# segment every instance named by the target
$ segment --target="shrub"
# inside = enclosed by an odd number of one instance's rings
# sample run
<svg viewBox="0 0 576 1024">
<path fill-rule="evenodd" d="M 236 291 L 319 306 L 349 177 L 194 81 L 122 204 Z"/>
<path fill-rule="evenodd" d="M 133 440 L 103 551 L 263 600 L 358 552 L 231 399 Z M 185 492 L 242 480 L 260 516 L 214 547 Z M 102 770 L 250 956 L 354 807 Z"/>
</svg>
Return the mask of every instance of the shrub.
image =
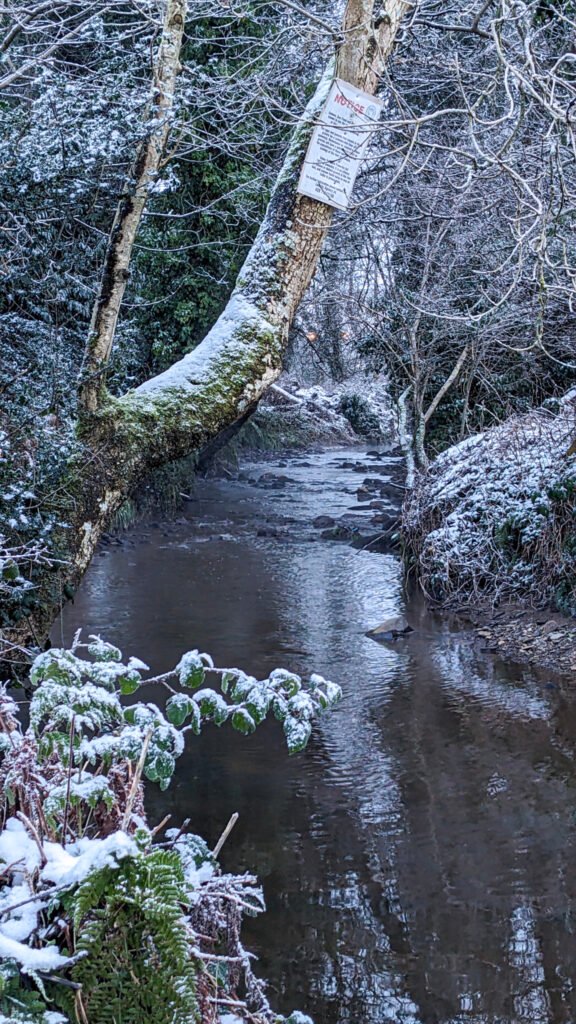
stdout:
<svg viewBox="0 0 576 1024">
<path fill-rule="evenodd" d="M 309 738 L 314 717 L 340 699 L 340 688 L 315 674 L 305 683 L 296 675 L 279 668 L 260 681 L 237 669 L 216 670 L 209 655 L 190 650 L 171 672 L 146 680 L 147 665 L 133 657 L 124 662 L 119 649 L 95 636 L 84 646 L 77 639 L 71 650 L 50 649 L 36 658 L 29 673 L 33 692 L 26 732 L 5 686 L 0 686 L 0 800 L 4 825 L 0 839 L 0 1012 L 29 1023 L 57 1024 L 74 1019 L 80 1024 L 184 1024 L 216 1022 L 219 1002 L 233 994 L 241 1020 L 245 1018 L 237 988 L 244 990 L 247 1019 L 258 1024 L 279 1024 L 283 1019 L 272 1012 L 240 941 L 240 915 L 264 910 L 262 893 L 253 877 L 223 875 L 203 839 L 174 830 L 159 844 L 145 817 L 142 777 L 167 788 L 188 734 L 197 735 L 206 723 L 225 724 L 247 735 L 272 712 L 281 723 L 290 753 L 301 750 Z M 151 702 L 122 702 L 144 685 L 168 693 L 164 711 Z M 291 1016 L 286 1024 L 307 1022 L 302 1015 Z M 47 1007 L 52 1001 L 67 1014 L 67 1018 Z"/>
</svg>

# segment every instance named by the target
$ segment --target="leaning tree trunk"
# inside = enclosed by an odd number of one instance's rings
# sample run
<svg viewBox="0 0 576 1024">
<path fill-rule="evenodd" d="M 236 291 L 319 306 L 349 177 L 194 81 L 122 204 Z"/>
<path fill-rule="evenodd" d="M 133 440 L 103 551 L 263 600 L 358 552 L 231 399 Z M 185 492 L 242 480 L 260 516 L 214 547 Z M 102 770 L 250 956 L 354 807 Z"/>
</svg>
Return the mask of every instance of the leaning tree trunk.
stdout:
<svg viewBox="0 0 576 1024">
<path fill-rule="evenodd" d="M 69 595 L 89 564 L 98 540 L 122 502 L 142 477 L 157 466 L 204 449 L 215 437 L 249 412 L 280 373 L 290 325 L 316 267 L 333 214 L 331 207 L 296 193 L 299 172 L 315 122 L 335 75 L 370 93 L 374 94 L 407 4 L 405 0 L 390 0 L 385 18 L 374 19 L 375 0 L 348 0 L 344 17 L 343 42 L 294 131 L 284 164 L 276 181 L 262 225 L 243 266 L 227 307 L 202 343 L 172 367 L 122 397 L 88 401 L 97 410 L 85 412 L 79 430 L 84 449 L 69 468 L 62 517 L 68 525 L 61 535 L 61 555 L 67 562 L 65 570 L 58 569 L 40 583 L 41 608 L 31 622 L 38 640 L 50 625 L 62 601 L 63 588 Z M 104 369 L 107 353 L 100 347 L 97 354 L 98 374 Z"/>
</svg>

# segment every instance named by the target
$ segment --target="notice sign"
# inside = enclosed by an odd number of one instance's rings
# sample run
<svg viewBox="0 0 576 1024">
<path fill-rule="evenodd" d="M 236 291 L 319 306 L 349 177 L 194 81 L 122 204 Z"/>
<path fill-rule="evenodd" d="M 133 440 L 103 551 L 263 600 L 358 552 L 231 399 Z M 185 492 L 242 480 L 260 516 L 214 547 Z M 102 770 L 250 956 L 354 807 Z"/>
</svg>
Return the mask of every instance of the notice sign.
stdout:
<svg viewBox="0 0 576 1024">
<path fill-rule="evenodd" d="M 361 91 L 349 83 L 336 79 L 332 86 L 318 123 L 314 129 L 300 177 L 297 191 L 339 209 L 347 209 L 350 203 L 353 187 L 365 152 L 381 112 L 383 103 L 374 97 Z"/>
</svg>

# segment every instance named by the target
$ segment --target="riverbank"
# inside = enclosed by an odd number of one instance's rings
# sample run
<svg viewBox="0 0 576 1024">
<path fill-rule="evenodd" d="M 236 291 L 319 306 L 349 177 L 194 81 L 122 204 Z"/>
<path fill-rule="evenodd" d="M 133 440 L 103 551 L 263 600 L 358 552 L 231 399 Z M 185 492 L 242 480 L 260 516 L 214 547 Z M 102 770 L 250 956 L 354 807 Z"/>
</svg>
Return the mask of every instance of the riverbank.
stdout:
<svg viewBox="0 0 576 1024">
<path fill-rule="evenodd" d="M 473 624 L 484 649 L 516 663 L 535 665 L 563 674 L 576 670 L 576 471 L 574 438 L 576 431 L 576 395 L 573 391 L 524 415 L 515 416 L 440 453 L 420 477 L 404 505 L 402 528 L 411 574 L 427 595 L 445 609 L 459 609 Z"/>
<path fill-rule="evenodd" d="M 480 650 L 512 664 L 529 666 L 533 668 L 548 670 L 556 675 L 567 676 L 576 673 L 576 620 L 549 609 L 543 608 L 536 610 L 515 605 L 508 605 L 501 608 L 478 607 L 466 609 L 462 616 L 462 621 L 471 625 Z"/>
</svg>

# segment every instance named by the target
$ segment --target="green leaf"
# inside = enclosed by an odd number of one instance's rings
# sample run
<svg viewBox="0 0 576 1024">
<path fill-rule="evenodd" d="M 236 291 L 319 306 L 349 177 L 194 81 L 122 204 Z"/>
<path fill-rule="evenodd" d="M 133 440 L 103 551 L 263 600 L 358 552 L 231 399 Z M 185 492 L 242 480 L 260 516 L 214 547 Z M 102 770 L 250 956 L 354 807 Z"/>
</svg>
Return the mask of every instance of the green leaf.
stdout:
<svg viewBox="0 0 576 1024">
<path fill-rule="evenodd" d="M 81 681 L 82 677 L 78 659 L 70 652 L 55 648 L 42 653 L 34 661 L 30 673 L 30 681 L 34 687 L 45 681 L 52 680 L 67 685 L 72 685 Z"/>
<path fill-rule="evenodd" d="M 201 731 L 202 720 L 200 710 L 197 705 L 193 700 L 191 711 L 190 720 L 188 724 L 194 734 L 199 735 Z"/>
<path fill-rule="evenodd" d="M 287 701 L 283 697 L 278 695 L 273 698 L 272 705 L 273 714 L 278 721 L 284 722 L 287 714 Z"/>
<path fill-rule="evenodd" d="M 199 652 L 195 650 L 187 653 L 183 655 L 177 667 L 180 684 L 189 689 L 197 689 L 203 684 L 205 677 L 205 665 Z"/>
<path fill-rule="evenodd" d="M 246 709 L 249 713 L 257 725 L 261 724 L 266 718 L 272 698 L 273 694 L 262 685 L 259 685 L 252 688 L 247 697 L 246 702 Z"/>
<path fill-rule="evenodd" d="M 163 790 L 167 788 L 172 777 L 175 767 L 175 761 L 171 754 L 165 751 L 158 751 L 150 760 L 150 767 L 154 769 L 156 775 L 156 779 Z M 148 773 L 150 779 L 151 777 Z"/>
<path fill-rule="evenodd" d="M 291 716 L 287 716 L 284 723 L 284 729 L 289 753 L 292 754 L 299 752 L 305 748 L 311 734 L 311 725 L 308 721 L 297 719 Z"/>
<path fill-rule="evenodd" d="M 223 697 L 215 691 L 210 689 L 205 689 L 197 692 L 194 696 L 194 700 L 197 704 L 202 716 L 210 719 L 219 725 L 226 721 L 229 715 L 229 709 Z"/>
<path fill-rule="evenodd" d="M 222 677 L 221 682 L 221 689 L 224 694 L 228 694 L 230 687 L 234 682 L 237 678 L 235 674 L 231 672 L 225 672 Z"/>
<path fill-rule="evenodd" d="M 101 639 L 100 637 L 92 635 L 89 640 L 93 641 L 88 645 L 88 652 L 94 657 L 96 661 L 113 662 L 121 662 L 122 658 L 122 653 L 117 647 Z"/>
<path fill-rule="evenodd" d="M 19 578 L 19 572 L 17 564 L 14 562 L 8 562 L 3 565 L 2 571 L 2 578 L 7 581 L 13 581 Z"/>
<path fill-rule="evenodd" d="M 196 706 L 192 698 L 182 694 L 176 694 L 167 701 L 166 708 L 166 716 L 169 722 L 178 727 L 182 726 L 187 718 Z"/>
<path fill-rule="evenodd" d="M 246 735 L 255 732 L 256 725 L 252 717 L 247 710 L 240 708 L 232 714 L 232 724 L 233 728 Z"/>
<path fill-rule="evenodd" d="M 141 678 L 136 672 L 128 672 L 126 675 L 119 677 L 119 681 L 120 691 L 122 695 L 129 695 L 135 692 L 139 687 L 141 683 Z"/>
<path fill-rule="evenodd" d="M 199 667 L 191 671 L 187 677 L 184 685 L 190 689 L 197 689 L 203 685 L 205 678 L 205 672 L 203 668 Z"/>
</svg>

